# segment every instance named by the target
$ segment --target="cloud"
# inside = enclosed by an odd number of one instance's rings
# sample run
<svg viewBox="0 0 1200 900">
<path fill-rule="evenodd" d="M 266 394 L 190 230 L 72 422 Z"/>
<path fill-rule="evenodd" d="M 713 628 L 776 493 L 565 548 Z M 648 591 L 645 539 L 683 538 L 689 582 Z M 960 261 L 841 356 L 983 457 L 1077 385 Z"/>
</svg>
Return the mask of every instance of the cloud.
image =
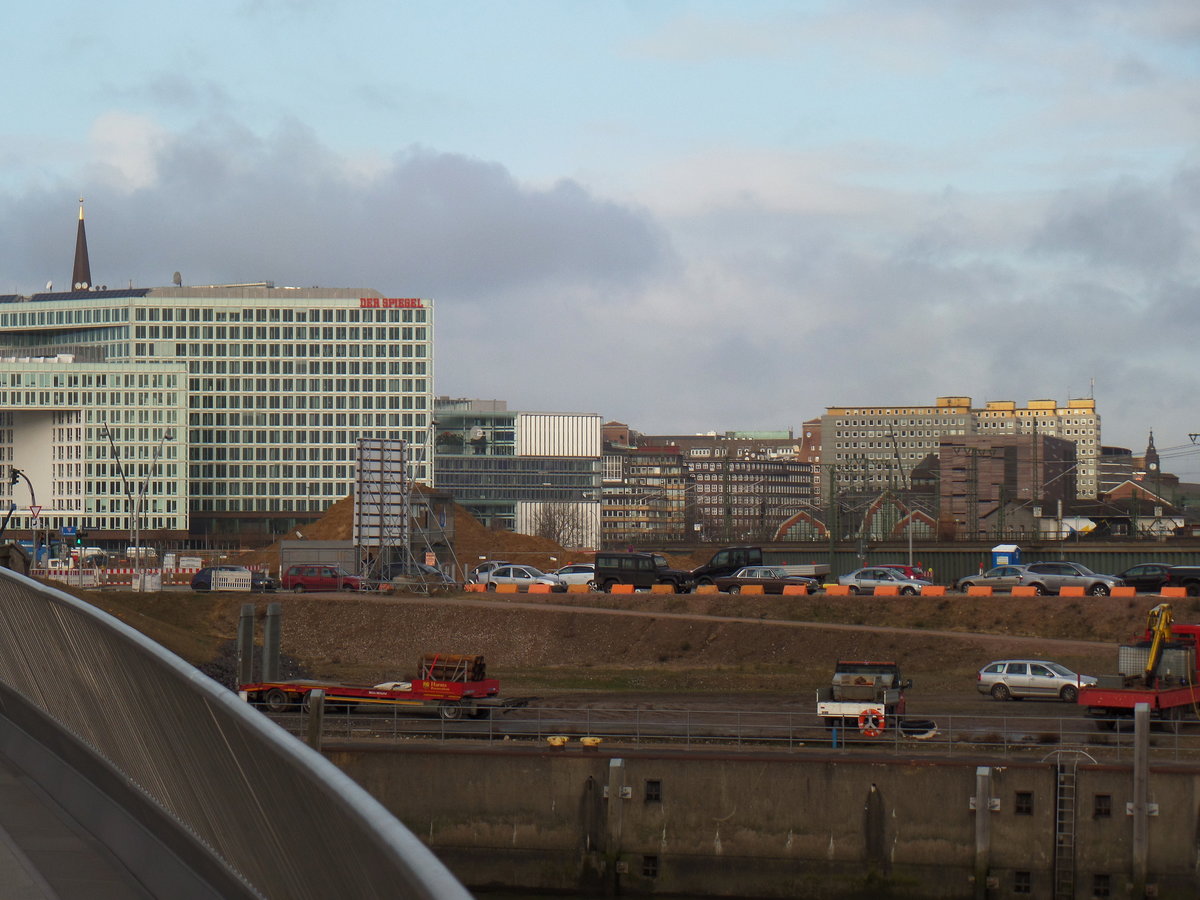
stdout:
<svg viewBox="0 0 1200 900">
<path fill-rule="evenodd" d="M 1108 443 L 1137 444 L 1150 426 L 1170 446 L 1200 424 L 1177 421 L 1178 409 L 1190 409 L 1193 387 L 1177 360 L 1191 358 L 1200 327 L 1196 165 L 1178 165 L 1164 177 L 1119 177 L 1047 193 L 999 194 L 956 188 L 885 190 L 856 183 L 843 159 L 729 152 L 681 162 L 679 173 L 636 203 L 603 196 L 577 180 L 525 185 L 499 163 L 414 145 L 364 161 L 337 152 L 296 121 L 261 135 L 232 119 L 214 116 L 199 127 L 173 133 L 144 118 L 98 119 L 86 174 L 0 196 L 0 230 L 14 238 L 0 245 L 1 290 L 37 291 L 49 277 L 65 284 L 73 252 L 75 199 L 85 192 L 93 273 L 102 284 L 163 285 L 179 269 L 186 284 L 273 280 L 278 284 L 374 288 L 393 295 L 430 297 L 437 303 L 437 391 L 454 395 L 502 398 L 518 409 L 595 411 L 647 431 L 676 432 L 797 427 L 835 403 L 929 403 L 943 394 L 1017 400 L 1086 396 L 1094 377 Z"/>
</svg>

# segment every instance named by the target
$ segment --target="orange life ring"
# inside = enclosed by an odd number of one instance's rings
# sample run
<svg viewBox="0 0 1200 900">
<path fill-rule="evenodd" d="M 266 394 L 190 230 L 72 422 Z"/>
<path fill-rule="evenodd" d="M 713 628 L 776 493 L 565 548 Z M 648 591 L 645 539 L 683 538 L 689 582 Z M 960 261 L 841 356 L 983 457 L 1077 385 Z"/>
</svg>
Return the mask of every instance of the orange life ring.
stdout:
<svg viewBox="0 0 1200 900">
<path fill-rule="evenodd" d="M 886 722 L 884 714 L 877 709 L 868 709 L 861 712 L 859 718 L 859 730 L 864 736 L 871 737 L 878 737 L 883 733 L 886 727 Z"/>
</svg>

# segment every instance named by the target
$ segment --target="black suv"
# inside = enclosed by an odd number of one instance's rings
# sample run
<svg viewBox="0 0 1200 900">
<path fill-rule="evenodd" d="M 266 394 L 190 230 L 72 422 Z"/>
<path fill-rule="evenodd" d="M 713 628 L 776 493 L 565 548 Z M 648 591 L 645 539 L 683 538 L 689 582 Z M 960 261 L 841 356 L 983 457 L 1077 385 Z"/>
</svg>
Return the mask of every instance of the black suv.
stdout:
<svg viewBox="0 0 1200 900">
<path fill-rule="evenodd" d="M 716 552 L 709 562 L 692 570 L 691 574 L 695 582 L 700 585 L 713 584 L 718 577 L 730 575 L 747 566 L 763 566 L 763 554 L 761 547 L 726 547 Z"/>
<path fill-rule="evenodd" d="M 672 569 L 664 557 L 658 554 L 645 552 L 597 552 L 595 560 L 595 585 L 605 592 L 610 592 L 614 584 L 631 584 L 638 588 L 649 588 L 657 584 L 671 584 L 676 593 L 685 593 L 691 590 L 693 582 L 690 572 Z"/>
</svg>

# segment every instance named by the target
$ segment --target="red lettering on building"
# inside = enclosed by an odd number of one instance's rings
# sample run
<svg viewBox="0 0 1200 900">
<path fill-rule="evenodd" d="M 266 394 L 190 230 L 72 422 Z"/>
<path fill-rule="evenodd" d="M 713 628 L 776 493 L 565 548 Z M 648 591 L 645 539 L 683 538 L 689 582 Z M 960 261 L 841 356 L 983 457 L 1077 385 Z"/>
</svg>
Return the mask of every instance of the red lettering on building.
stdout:
<svg viewBox="0 0 1200 900">
<path fill-rule="evenodd" d="M 360 298 L 360 308 L 423 308 L 423 301 L 419 298 Z"/>
</svg>

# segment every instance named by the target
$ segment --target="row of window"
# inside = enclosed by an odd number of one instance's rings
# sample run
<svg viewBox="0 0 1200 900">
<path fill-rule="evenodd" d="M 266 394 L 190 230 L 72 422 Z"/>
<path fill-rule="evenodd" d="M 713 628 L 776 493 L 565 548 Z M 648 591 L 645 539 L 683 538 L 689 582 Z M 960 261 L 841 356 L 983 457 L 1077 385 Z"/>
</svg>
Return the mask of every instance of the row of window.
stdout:
<svg viewBox="0 0 1200 900">
<path fill-rule="evenodd" d="M 423 323 L 428 321 L 426 308 L 366 308 L 350 307 L 297 309 L 288 307 L 245 308 L 241 310 L 190 305 L 185 307 L 136 307 L 134 318 L 138 321 L 240 322 L 353 323 Z M 0 327 L 4 318 L 0 315 Z"/>
<path fill-rule="evenodd" d="M 132 336 L 137 340 L 215 341 L 298 341 L 347 342 L 424 342 L 428 340 L 428 330 L 425 326 L 359 327 L 275 327 L 177 326 L 137 325 Z"/>
<path fill-rule="evenodd" d="M 338 343 L 305 344 L 272 343 L 236 344 L 204 343 L 162 345 L 149 342 L 134 344 L 137 358 L 158 357 L 162 362 L 174 357 L 182 359 L 204 357 L 253 357 L 350 358 L 424 358 L 430 355 L 428 344 L 360 344 Z"/>
</svg>

